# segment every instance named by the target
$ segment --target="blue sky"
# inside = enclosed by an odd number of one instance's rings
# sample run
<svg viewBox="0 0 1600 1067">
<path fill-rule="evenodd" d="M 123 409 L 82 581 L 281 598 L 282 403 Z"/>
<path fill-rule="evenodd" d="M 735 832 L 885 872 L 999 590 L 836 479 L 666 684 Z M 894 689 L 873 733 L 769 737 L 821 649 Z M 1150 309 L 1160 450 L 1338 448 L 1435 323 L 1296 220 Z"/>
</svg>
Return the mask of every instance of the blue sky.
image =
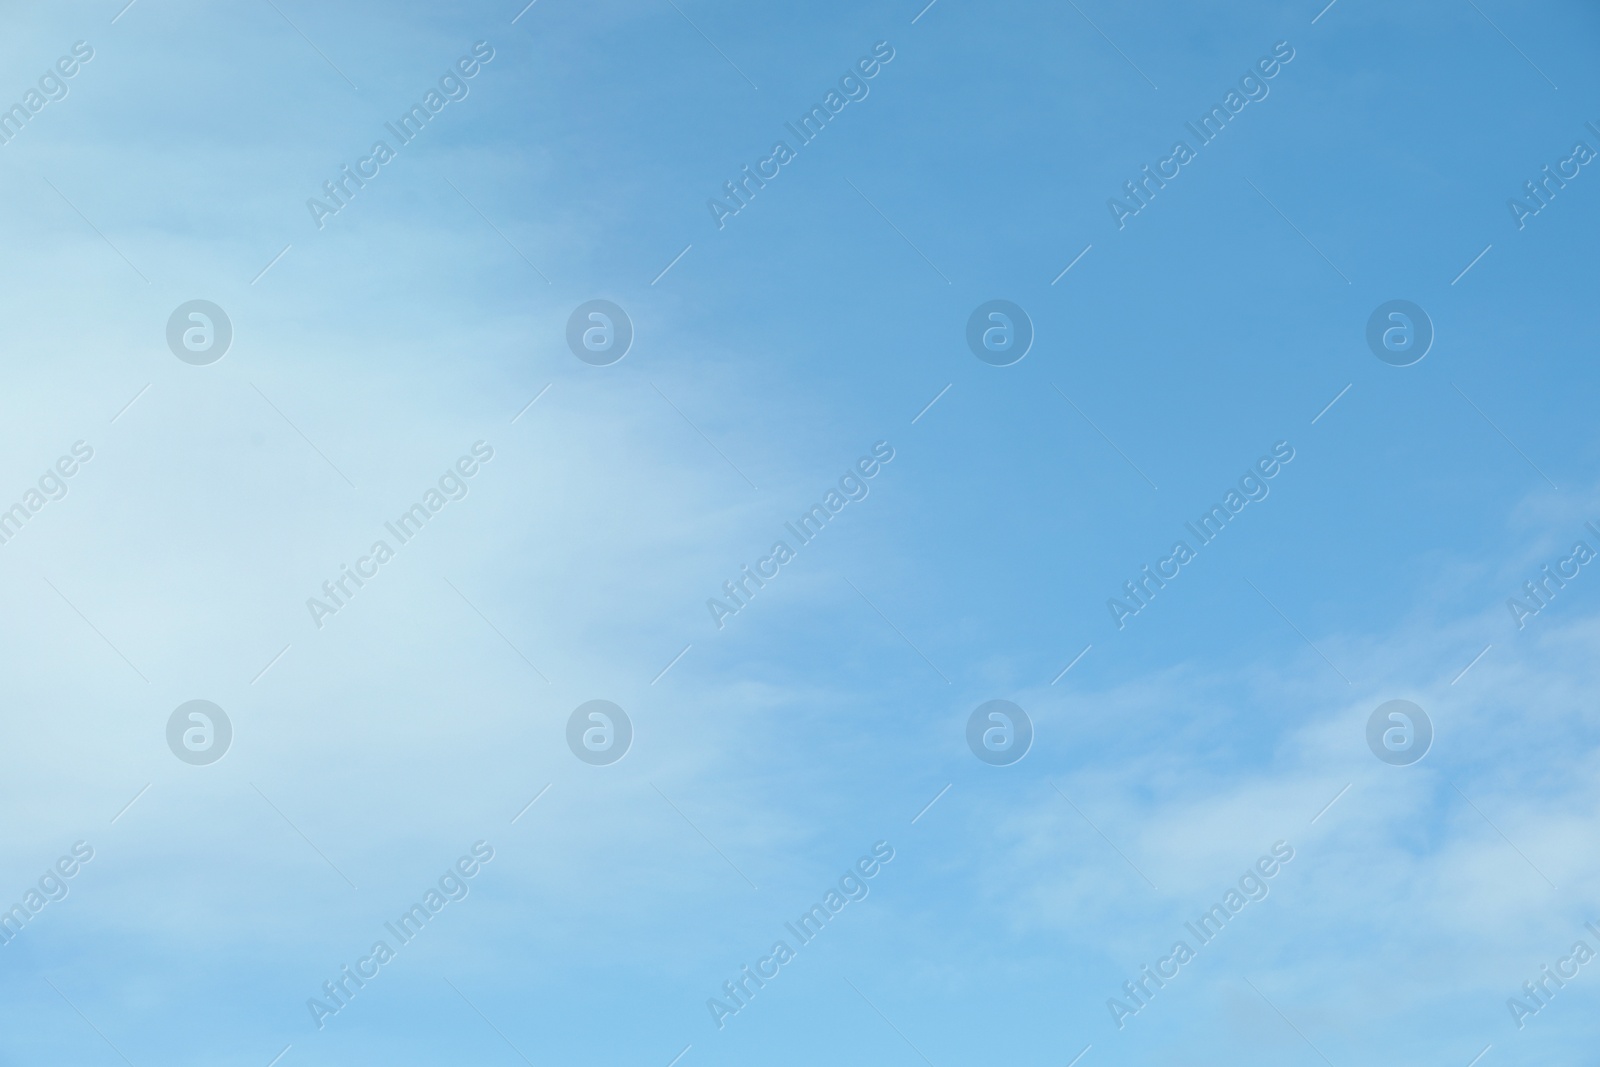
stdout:
<svg viewBox="0 0 1600 1067">
<path fill-rule="evenodd" d="M 1600 524 L 1600 451 L 1591 424 L 1599 179 L 1586 164 L 1520 229 L 1506 202 L 1600 133 L 1599 14 L 1583 5 L 1246 3 L 1185 9 L 1099 0 L 993 9 L 962 2 L 742 7 L 699 0 L 434 6 L 116 1 L 9 10 L 0 44 L 0 104 L 10 106 L 82 41 L 94 54 L 0 151 L 6 340 L 0 394 L 0 506 L 10 507 L 80 441 L 94 453 L 0 548 L 9 741 L 0 751 L 0 904 L 17 903 L 80 840 L 95 853 L 0 951 L 0 1063 L 169 1064 L 676 1063 L 1237 1063 L 1546 1063 L 1593 1044 L 1600 975 L 1590 963 L 1519 1029 L 1505 1003 L 1600 924 L 1594 643 L 1600 582 L 1585 566 L 1520 629 L 1505 603 Z M 1269 887 L 1119 1030 L 1106 1006 L 1279 840 L 1295 849 Z M 706 1006 L 879 841 L 895 858 L 722 1029 Z M 495 857 L 320 1030 L 306 1006 L 479 840 Z M 881 441 L 895 457 L 720 630 L 705 605 Z M 1106 605 L 1282 441 L 1294 459 L 1122 629 Z M 306 606 L 478 442 L 494 457 L 322 627 Z M 494 57 L 321 228 L 306 205 L 481 41 Z M 1123 227 L 1106 205 L 1277 46 L 1294 58 Z M 996 768 L 966 748 L 967 716 L 994 698 L 1021 705 L 1036 729 L 1025 759 Z M 1390 767 L 1366 747 L 1367 717 L 1393 698 L 1424 707 L 1436 735 L 1423 761 Z M 966 348 L 967 317 L 994 298 L 1022 306 L 1036 335 L 1020 363 L 991 367 Z M 1367 317 L 1395 298 L 1422 306 L 1437 334 L 1424 360 L 1395 368 L 1367 348 Z M 593 367 L 567 348 L 568 316 L 595 298 L 624 307 L 636 333 L 625 359 Z M 567 748 L 568 715 L 595 698 L 621 705 L 635 730 L 625 759 L 594 767 Z M 168 317 L 195 298 L 223 307 L 234 335 L 222 359 L 196 367 L 167 348 Z M 196 767 L 168 749 L 168 717 L 196 698 L 224 708 L 234 735 L 222 759 Z M 809 145 L 787 131 L 875 47 L 894 55 Z M 783 138 L 797 154 L 720 229 L 706 202 Z"/>
</svg>

